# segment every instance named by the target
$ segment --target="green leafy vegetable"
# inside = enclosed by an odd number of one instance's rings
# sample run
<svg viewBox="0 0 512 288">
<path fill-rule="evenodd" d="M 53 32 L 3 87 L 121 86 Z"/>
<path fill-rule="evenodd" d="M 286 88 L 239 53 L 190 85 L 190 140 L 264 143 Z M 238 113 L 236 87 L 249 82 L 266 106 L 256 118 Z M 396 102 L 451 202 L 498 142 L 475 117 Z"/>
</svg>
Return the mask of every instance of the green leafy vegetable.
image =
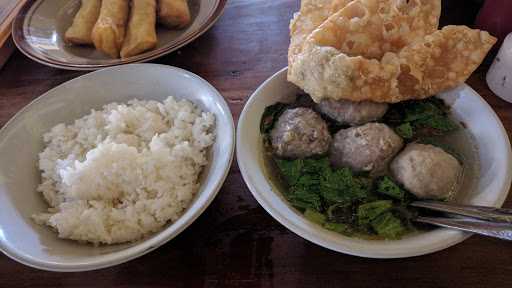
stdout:
<svg viewBox="0 0 512 288">
<path fill-rule="evenodd" d="M 262 116 L 260 124 L 260 131 L 262 134 L 266 134 L 270 133 L 281 114 L 287 109 L 289 105 L 287 104 L 278 102 L 279 103 L 266 107 Z"/>
<path fill-rule="evenodd" d="M 401 137 L 405 139 L 411 139 L 414 137 L 414 133 L 412 125 L 408 122 L 398 126 L 395 128 L 395 132 Z"/>
<path fill-rule="evenodd" d="M 402 202 L 405 202 L 406 192 L 399 187 L 392 179 L 386 176 L 382 178 L 381 179 L 377 185 L 377 192 L 384 195 L 388 196 Z"/>
<path fill-rule="evenodd" d="M 307 209 L 311 209 L 319 211 L 321 210 L 322 200 L 321 202 L 321 197 L 317 194 L 313 192 L 313 193 L 304 189 L 300 189 L 302 190 L 296 190 L 288 196 L 288 201 L 294 206 L 298 208 Z"/>
<path fill-rule="evenodd" d="M 325 200 L 331 203 L 345 203 L 364 198 L 368 195 L 368 191 L 363 183 L 356 178 L 348 168 L 344 168 L 333 171 L 325 171 L 320 183 L 322 196 L 323 196 Z"/>
<path fill-rule="evenodd" d="M 323 225 L 326 221 L 326 216 L 323 214 L 313 210 L 308 209 L 304 212 L 304 216 L 309 220 L 320 225 Z"/>
<path fill-rule="evenodd" d="M 437 115 L 442 115 L 444 114 L 443 110 L 438 107 L 435 103 L 428 100 L 421 101 L 412 101 L 404 102 L 404 117 L 403 122 L 410 122 L 418 120 L 427 119 Z"/>
<path fill-rule="evenodd" d="M 447 132 L 454 131 L 458 129 L 458 126 L 449 118 L 445 116 L 441 115 L 434 115 L 428 118 L 420 119 L 414 122 L 414 126 L 416 127 L 425 128 L 431 128 L 437 130 L 441 132 Z"/>
<path fill-rule="evenodd" d="M 352 202 L 349 202 L 345 203 L 337 203 L 332 205 L 328 207 L 327 211 L 327 215 L 329 220 L 334 222 L 353 223 L 355 220 L 354 206 Z"/>
<path fill-rule="evenodd" d="M 317 211 L 321 210 L 322 202 L 319 189 L 320 179 L 319 171 L 330 168 L 327 160 L 322 160 L 322 161 L 310 159 L 302 160 L 304 159 L 290 160 L 275 159 L 276 164 L 289 186 L 289 190 L 286 196 L 291 204 L 297 208 L 308 209 L 312 209 Z"/>
<path fill-rule="evenodd" d="M 350 229 L 349 226 L 344 224 L 331 222 L 327 222 L 323 225 L 326 229 L 339 233 L 344 234 L 348 233 Z"/>
<path fill-rule="evenodd" d="M 320 211 L 322 210 L 322 201 L 320 196 L 314 191 L 309 190 L 305 189 L 297 189 L 291 193 L 286 195 L 290 203 L 297 208 L 306 209 L 310 209 Z"/>
<path fill-rule="evenodd" d="M 303 160 L 304 165 L 303 168 L 303 173 L 311 174 L 315 174 L 322 175 L 331 171 L 331 170 L 330 164 L 328 158 L 324 157 L 325 158 L 315 159 L 307 159 Z"/>
<path fill-rule="evenodd" d="M 388 200 L 381 200 L 359 205 L 357 213 L 358 221 L 359 225 L 368 225 L 380 215 L 391 210 L 393 207 L 392 201 Z"/>
<path fill-rule="evenodd" d="M 275 162 L 281 173 L 282 174 L 289 185 L 292 186 L 298 181 L 301 175 L 302 168 L 304 165 L 302 158 L 294 161 L 290 161 L 278 159 L 275 159 Z"/>
<path fill-rule="evenodd" d="M 287 194 L 288 199 L 295 207 L 320 211 L 322 199 L 329 205 L 336 203 L 351 203 L 352 201 L 365 198 L 369 192 L 366 182 L 354 176 L 350 170 L 346 168 L 333 170 L 330 166 L 328 158 L 322 158 L 320 159 L 301 159 L 293 160 L 275 159 L 276 164 L 289 186 L 289 190 Z"/>
<path fill-rule="evenodd" d="M 406 101 L 392 105 L 390 109 L 384 117 L 384 121 L 395 128 L 396 133 L 403 138 L 408 140 L 417 138 L 421 136 L 438 135 L 443 135 L 449 133 L 458 129 L 458 125 L 454 121 L 449 118 L 448 113 L 449 109 L 444 103 L 444 101 L 435 97 L 433 97 L 423 100 Z"/>
<path fill-rule="evenodd" d="M 384 237 L 388 239 L 397 239 L 406 232 L 406 229 L 399 219 L 390 212 L 387 212 L 380 215 L 371 221 L 371 226 L 375 231 L 379 235 Z"/>
<path fill-rule="evenodd" d="M 405 200 L 405 192 L 388 177 L 379 178 L 374 189 L 377 194 L 371 194 L 372 181 L 368 178 L 356 176 L 347 168 L 337 169 L 331 168 L 328 158 L 318 159 L 300 159 L 294 160 L 274 159 L 279 170 L 289 187 L 285 196 L 293 206 L 303 210 L 305 217 L 311 221 L 323 226 L 327 229 L 340 233 L 347 234 L 355 229 L 367 233 L 376 233 L 380 236 L 394 239 L 402 231 L 407 229 L 401 224 L 401 220 L 391 214 L 382 219 L 380 215 L 385 215 L 394 211 L 394 205 L 392 200 L 379 200 L 378 194 L 385 195 L 399 201 Z"/>
</svg>

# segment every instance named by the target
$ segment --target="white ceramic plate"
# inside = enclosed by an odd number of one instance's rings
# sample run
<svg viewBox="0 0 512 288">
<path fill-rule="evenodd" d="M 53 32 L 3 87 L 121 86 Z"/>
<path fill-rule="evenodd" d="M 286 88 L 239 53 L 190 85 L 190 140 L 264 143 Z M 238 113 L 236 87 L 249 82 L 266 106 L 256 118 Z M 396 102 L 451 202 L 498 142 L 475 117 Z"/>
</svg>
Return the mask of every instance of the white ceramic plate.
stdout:
<svg viewBox="0 0 512 288">
<path fill-rule="evenodd" d="M 266 176 L 264 170 L 262 139 L 259 130 L 260 119 L 265 108 L 277 102 L 290 102 L 300 90 L 286 80 L 286 68 L 270 78 L 257 89 L 245 105 L 238 124 L 237 147 L 237 159 L 244 179 L 253 195 L 266 211 L 286 227 L 300 236 L 319 245 L 336 251 L 358 256 L 376 258 L 397 258 L 421 255 L 441 250 L 465 240 L 470 234 L 447 229 L 436 229 L 428 232 L 412 234 L 398 241 L 372 240 L 365 240 L 343 236 L 325 229 L 305 219 L 300 212 L 289 205 L 282 195 Z M 481 168 L 480 176 L 471 188 L 460 197 L 462 203 L 500 207 L 508 194 L 512 178 L 511 167 L 512 160 L 510 143 L 505 129 L 497 116 L 486 102 L 473 90 L 464 84 L 439 96 L 451 106 L 455 117 L 465 123 L 469 132 L 474 136 Z"/>
<path fill-rule="evenodd" d="M 156 48 L 141 54 L 124 59 L 112 59 L 92 47 L 69 45 L 64 42 L 63 37 L 64 33 L 71 24 L 74 17 L 80 6 L 80 0 L 29 0 L 20 11 L 13 24 L 12 34 L 14 41 L 19 49 L 30 58 L 43 64 L 58 68 L 73 70 L 94 70 L 116 65 L 148 61 L 172 52 L 191 42 L 209 29 L 220 17 L 226 4 L 227 0 L 189 0 L 192 19 L 191 24 L 182 30 L 173 30 L 157 26 L 158 44 Z"/>
<path fill-rule="evenodd" d="M 182 69 L 154 64 L 133 64 L 110 68 L 91 73 L 65 83 L 49 91 L 24 108 L 0 130 L 0 249 L 8 256 L 17 261 L 36 268 L 57 271 L 80 271 L 97 269 L 118 264 L 148 253 L 176 236 L 193 222 L 206 208 L 215 197 L 229 171 L 234 149 L 234 123 L 228 106 L 216 89 L 199 77 Z M 134 98 L 163 101 L 169 94 L 179 99 L 188 99 L 205 111 L 209 111 L 216 115 L 216 141 L 211 150 L 210 165 L 206 167 L 202 177 L 200 190 L 183 216 L 160 232 L 136 243 L 96 247 L 58 238 L 56 233 L 47 227 L 36 225 L 30 218 L 33 213 L 47 210 L 47 205 L 36 188 L 41 179 L 37 166 L 38 154 L 43 148 L 42 135 L 55 125 L 62 122 L 68 123 L 89 113 L 91 109 L 99 109 L 105 104 L 113 102 L 126 102 Z"/>
</svg>

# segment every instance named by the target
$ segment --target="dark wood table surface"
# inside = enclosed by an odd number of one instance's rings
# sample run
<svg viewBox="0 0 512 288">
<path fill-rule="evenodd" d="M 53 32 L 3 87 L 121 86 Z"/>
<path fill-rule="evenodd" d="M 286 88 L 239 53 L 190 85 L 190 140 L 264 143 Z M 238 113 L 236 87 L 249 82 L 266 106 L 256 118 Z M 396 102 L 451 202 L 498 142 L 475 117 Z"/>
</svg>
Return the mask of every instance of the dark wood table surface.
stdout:
<svg viewBox="0 0 512 288">
<path fill-rule="evenodd" d="M 178 237 L 151 253 L 122 265 L 97 271 L 77 273 L 55 273 L 40 271 L 21 265 L 0 254 L 0 287 L 248 287 L 512 287 L 512 244 L 494 239 L 475 236 L 460 244 L 440 252 L 415 258 L 388 260 L 377 260 L 354 257 L 331 251 L 304 240 L 275 221 L 254 199 L 244 183 L 235 160 L 228 177 L 217 198 L 200 218 Z M 154 61 L 187 69 L 203 77 L 215 86 L 228 100 L 236 122 L 246 99 L 265 79 L 287 65 L 288 25 L 293 13 L 298 10 L 300 0 L 230 0 L 223 16 L 211 30 L 180 51 Z M 26 104 L 51 88 L 85 73 L 60 70 L 41 65 L 16 52 L 0 73 L 0 127 Z M 484 80 L 488 65 L 488 60 L 468 81 L 492 106 L 503 122 L 509 134 L 512 133 L 512 106 L 496 97 L 487 87 Z M 443 0 L 442 24 L 471 24 L 479 8 L 476 0 Z M 512 207 L 510 196 L 505 207 Z"/>
</svg>

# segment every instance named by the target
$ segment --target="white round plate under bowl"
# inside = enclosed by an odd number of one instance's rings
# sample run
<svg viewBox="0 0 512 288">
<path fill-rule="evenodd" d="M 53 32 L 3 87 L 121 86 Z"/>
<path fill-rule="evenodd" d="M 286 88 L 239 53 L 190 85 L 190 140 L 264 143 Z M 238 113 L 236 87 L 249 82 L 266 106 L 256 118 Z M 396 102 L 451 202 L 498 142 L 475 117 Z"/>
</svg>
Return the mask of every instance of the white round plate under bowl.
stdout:
<svg viewBox="0 0 512 288">
<path fill-rule="evenodd" d="M 157 58 L 172 52 L 191 42 L 209 29 L 220 17 L 226 4 L 227 0 L 189 0 L 192 19 L 191 23 L 186 28 L 178 30 L 167 29 L 158 25 L 157 30 L 158 43 L 156 48 L 141 54 L 124 59 L 113 59 L 98 51 L 91 46 L 78 46 L 65 44 L 63 37 L 67 29 L 71 24 L 76 13 L 80 7 L 80 0 L 29 0 L 23 7 L 14 21 L 12 31 L 13 39 L 18 48 L 28 57 L 40 63 L 53 67 L 70 70 L 94 70 L 117 65 L 144 62 Z"/>
<path fill-rule="evenodd" d="M 133 64 L 109 68 L 87 74 L 56 87 L 35 100 L 13 117 L 0 131 L 0 248 L 3 253 L 17 261 L 36 268 L 54 271 L 81 271 L 97 269 L 112 266 L 136 258 L 157 248 L 176 236 L 191 224 L 208 206 L 215 197 L 227 176 L 232 161 L 234 150 L 234 123 L 228 106 L 217 90 L 204 80 L 196 75 L 181 69 L 157 64 Z M 124 103 L 132 99 L 164 101 L 169 95 L 195 103 L 204 111 L 212 112 L 216 118 L 216 141 L 211 149 L 209 165 L 203 171 L 199 190 L 189 207 L 177 221 L 167 226 L 161 231 L 137 242 L 119 245 L 103 245 L 98 247 L 69 240 L 58 239 L 56 232 L 47 227 L 35 224 L 31 217 L 34 213 L 46 211 L 48 206 L 36 188 L 40 182 L 40 173 L 38 169 L 38 154 L 43 148 L 42 135 L 55 125 L 63 122 L 69 124 L 75 120 L 90 113 L 91 109 L 100 109 L 103 105 L 113 102 Z"/>
<path fill-rule="evenodd" d="M 343 253 L 370 258 L 396 258 L 416 256 L 430 253 L 444 249 L 464 240 L 472 234 L 440 228 L 425 232 L 412 233 L 399 240 L 366 240 L 344 236 L 327 230 L 305 219 L 300 212 L 292 207 L 265 174 L 262 139 L 259 130 L 260 119 L 265 108 L 277 102 L 291 102 L 300 90 L 286 79 L 287 69 L 285 68 L 270 78 L 259 87 L 249 99 L 240 117 L 237 131 L 237 160 L 244 179 L 253 195 L 266 211 L 282 224 L 298 235 L 321 246 Z M 463 122 L 474 138 L 481 169 L 480 176 L 470 191 L 463 191 L 462 203 L 500 207 L 505 200 L 510 188 L 512 167 L 511 148 L 507 134 L 500 120 L 490 107 L 478 94 L 464 83 L 454 90 L 443 93 L 439 96 L 451 106 L 454 117 Z"/>
</svg>

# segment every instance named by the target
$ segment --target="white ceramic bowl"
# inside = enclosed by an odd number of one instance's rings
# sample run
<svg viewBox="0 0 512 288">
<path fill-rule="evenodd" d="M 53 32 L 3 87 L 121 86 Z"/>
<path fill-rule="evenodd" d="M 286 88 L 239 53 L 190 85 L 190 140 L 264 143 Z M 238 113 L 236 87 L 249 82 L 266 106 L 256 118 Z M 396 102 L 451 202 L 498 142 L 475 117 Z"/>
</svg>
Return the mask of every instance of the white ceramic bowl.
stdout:
<svg viewBox="0 0 512 288">
<path fill-rule="evenodd" d="M 200 77 L 181 69 L 162 65 L 148 64 L 135 64 L 110 68 L 91 73 L 65 83 L 51 90 L 35 100 L 21 111 L 0 130 L 0 249 L 9 257 L 24 264 L 40 269 L 56 271 L 80 271 L 97 269 L 122 263 L 152 251 L 180 233 L 202 213 L 215 197 L 228 173 L 234 152 L 234 123 L 228 106 L 217 90 Z M 68 123 L 89 113 L 92 108 L 100 108 L 105 104 L 113 102 L 126 102 L 134 98 L 147 100 L 151 99 L 162 101 L 170 95 L 192 101 L 202 109 L 215 113 L 216 119 L 217 139 L 211 150 L 210 165 L 206 167 L 201 181 L 202 185 L 193 202 L 181 218 L 158 233 L 136 243 L 96 247 L 58 238 L 56 233 L 47 227 L 36 225 L 30 218 L 33 213 L 47 210 L 47 205 L 36 188 L 40 180 L 40 174 L 37 167 L 38 154 L 43 148 L 42 134 L 60 122 Z"/>
<path fill-rule="evenodd" d="M 290 206 L 283 196 L 264 174 L 262 153 L 263 153 L 262 141 L 259 129 L 260 120 L 265 107 L 280 101 L 290 102 L 300 90 L 286 80 L 286 67 L 263 83 L 249 99 L 242 113 L 238 124 L 237 147 L 237 159 L 244 179 L 255 198 L 276 220 L 298 235 L 321 246 L 340 252 L 358 256 L 376 258 L 397 258 L 421 255 L 441 250 L 465 240 L 470 234 L 447 229 L 437 229 L 427 232 L 409 235 L 398 241 L 366 240 L 348 237 L 329 231 L 305 219 L 300 212 Z M 457 88 L 440 95 L 451 107 L 456 118 L 466 124 L 468 130 L 475 138 L 481 168 L 480 177 L 469 191 L 464 191 L 462 202 L 468 204 L 494 206 L 500 207 L 506 198 L 511 184 L 511 148 L 507 134 L 500 120 L 487 103 L 473 90 L 464 84 Z"/>
</svg>

